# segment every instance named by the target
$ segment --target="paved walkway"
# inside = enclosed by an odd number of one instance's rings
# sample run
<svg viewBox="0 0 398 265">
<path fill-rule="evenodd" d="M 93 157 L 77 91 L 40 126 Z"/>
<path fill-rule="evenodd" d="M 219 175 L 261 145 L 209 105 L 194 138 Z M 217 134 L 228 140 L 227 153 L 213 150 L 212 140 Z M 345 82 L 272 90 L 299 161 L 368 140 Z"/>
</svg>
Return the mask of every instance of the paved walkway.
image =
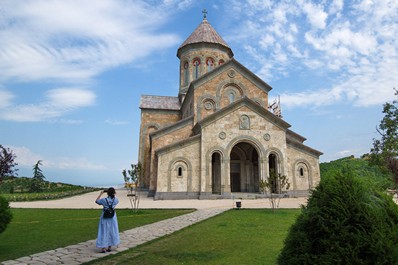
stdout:
<svg viewBox="0 0 398 265">
<path fill-rule="evenodd" d="M 224 212 L 228 208 L 214 208 L 210 209 L 203 209 L 184 215 L 165 220 L 128 230 L 120 233 L 121 244 L 111 252 L 103 253 L 99 253 L 99 250 L 95 246 L 95 240 L 91 240 L 62 248 L 43 252 L 24 257 L 14 260 L 6 261 L 1 263 L 6 265 L 11 264 L 47 265 L 64 264 L 72 265 L 85 263 L 108 255 L 117 253 L 137 246 L 151 240 L 167 235 L 201 221 Z"/>
<path fill-rule="evenodd" d="M 1 264 L 24 264 L 33 265 L 80 264 L 129 249 L 162 236 L 167 235 L 201 221 L 219 214 L 234 207 L 237 195 L 231 199 L 215 200 L 177 200 L 155 201 L 151 198 L 147 198 L 145 195 L 141 197 L 140 208 L 194 208 L 199 210 L 188 214 L 161 221 L 129 230 L 120 233 L 121 244 L 111 252 L 107 253 L 99 253 L 99 251 L 95 246 L 95 240 L 91 240 L 74 245 L 47 251 L 16 259 L 2 262 Z M 99 192 L 95 192 L 64 199 L 48 201 L 22 202 L 11 203 L 11 208 L 54 208 L 85 209 L 96 208 L 101 209 L 101 206 L 96 205 L 94 202 Z M 269 203 L 268 199 L 248 199 L 242 200 L 242 208 L 269 208 Z M 306 198 L 286 198 L 281 201 L 280 208 L 297 208 L 306 203 Z M 124 190 L 118 190 L 118 197 L 120 201 L 118 208 L 130 208 L 130 203 L 126 195 Z"/>
</svg>

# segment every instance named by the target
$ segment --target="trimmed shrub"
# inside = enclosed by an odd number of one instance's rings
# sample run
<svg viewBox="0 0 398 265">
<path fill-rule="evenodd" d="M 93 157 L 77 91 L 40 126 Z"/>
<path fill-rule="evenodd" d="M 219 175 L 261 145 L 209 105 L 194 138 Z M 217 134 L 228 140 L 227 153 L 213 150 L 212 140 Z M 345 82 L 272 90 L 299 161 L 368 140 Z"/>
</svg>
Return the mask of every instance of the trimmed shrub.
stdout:
<svg viewBox="0 0 398 265">
<path fill-rule="evenodd" d="M 0 233 L 1 233 L 5 230 L 7 226 L 10 222 L 12 218 L 12 214 L 10 209 L 8 201 L 4 198 L 0 196 Z"/>
<path fill-rule="evenodd" d="M 322 179 L 317 188 L 313 190 L 306 206 L 302 206 L 302 211 L 295 224 L 291 227 L 284 246 L 278 260 L 278 264 L 384 264 L 395 264 L 398 260 L 398 207 L 393 201 L 391 197 L 387 195 L 379 188 L 362 177 L 337 175 Z"/>
</svg>

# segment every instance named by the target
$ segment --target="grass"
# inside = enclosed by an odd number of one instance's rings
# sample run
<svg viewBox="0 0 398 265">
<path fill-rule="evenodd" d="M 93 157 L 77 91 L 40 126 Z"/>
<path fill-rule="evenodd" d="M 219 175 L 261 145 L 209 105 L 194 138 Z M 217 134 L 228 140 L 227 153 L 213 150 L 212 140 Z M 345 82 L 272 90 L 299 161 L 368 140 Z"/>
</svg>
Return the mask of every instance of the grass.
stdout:
<svg viewBox="0 0 398 265">
<path fill-rule="evenodd" d="M 276 264 L 276 260 L 282 248 L 284 239 L 287 235 L 289 227 L 293 224 L 301 209 L 280 209 L 276 211 L 260 209 L 242 209 L 240 210 L 231 210 L 165 237 L 150 242 L 127 251 L 88 263 L 89 264 L 139 264 L 143 265 L 154 264 Z"/>
<path fill-rule="evenodd" d="M 11 209 L 13 215 L 13 219 L 4 232 L 0 234 L 0 262 L 5 260 L 14 259 L 36 253 L 86 241 L 96 238 L 99 218 L 100 210 L 52 209 Z M 126 230 L 183 214 L 194 211 L 192 210 L 140 210 L 136 213 L 126 209 L 119 209 L 117 212 L 120 232 Z"/>
</svg>

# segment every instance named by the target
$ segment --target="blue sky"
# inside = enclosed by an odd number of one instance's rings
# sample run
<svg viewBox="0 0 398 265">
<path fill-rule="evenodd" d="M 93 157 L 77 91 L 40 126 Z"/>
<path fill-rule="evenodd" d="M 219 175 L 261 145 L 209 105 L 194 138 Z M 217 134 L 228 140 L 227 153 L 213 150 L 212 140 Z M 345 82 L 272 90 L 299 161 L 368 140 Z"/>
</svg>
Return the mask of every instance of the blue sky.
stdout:
<svg viewBox="0 0 398 265">
<path fill-rule="evenodd" d="M 194 1 L 152 0 L 148 1 L 88 0 L 82 1 L 0 0 L 0 144 L 10 148 L 17 156 L 19 176 L 32 176 L 32 167 L 39 160 L 43 161 L 42 171 L 48 180 L 84 185 L 101 186 L 115 185 L 122 182 L 121 171 L 137 161 L 140 118 L 139 99 L 142 94 L 176 96 L 178 92 L 178 73 L 179 62 L 176 53 L 179 46 L 202 21 L 202 9 L 207 8 L 209 22 L 231 47 L 237 60 L 273 87 L 269 99 L 280 96 L 284 119 L 292 125 L 291 129 L 307 138 L 306 144 L 323 152 L 322 162 L 350 155 L 359 156 L 370 151 L 373 138 L 377 138 L 376 127 L 382 117 L 382 104 L 392 100 L 398 81 L 398 25 L 397 20 L 398 2 L 394 0 L 314 1 L 262 1 L 258 0 L 236 1 Z"/>
</svg>

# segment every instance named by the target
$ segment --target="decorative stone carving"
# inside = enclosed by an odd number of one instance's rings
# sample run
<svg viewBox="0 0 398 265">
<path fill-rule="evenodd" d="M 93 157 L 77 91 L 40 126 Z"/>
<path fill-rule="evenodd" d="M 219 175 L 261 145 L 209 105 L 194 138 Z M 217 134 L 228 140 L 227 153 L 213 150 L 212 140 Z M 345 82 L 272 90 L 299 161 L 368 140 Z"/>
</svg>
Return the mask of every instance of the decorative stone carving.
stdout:
<svg viewBox="0 0 398 265">
<path fill-rule="evenodd" d="M 230 71 L 229 69 L 228 75 L 230 78 L 234 78 L 236 76 L 236 72 L 235 71 L 231 69 Z"/>
<path fill-rule="evenodd" d="M 210 110 L 213 109 L 213 103 L 210 101 L 208 101 L 204 103 L 204 106 L 206 110 Z"/>
<path fill-rule="evenodd" d="M 270 134 L 266 133 L 266 135 L 265 133 L 263 137 L 265 141 L 269 141 L 271 137 Z"/>
<path fill-rule="evenodd" d="M 240 118 L 240 129 L 245 130 L 250 130 L 250 118 L 246 115 L 242 115 Z"/>
<path fill-rule="evenodd" d="M 220 132 L 219 134 L 219 138 L 223 140 L 226 138 L 226 133 L 224 132 Z"/>
</svg>

